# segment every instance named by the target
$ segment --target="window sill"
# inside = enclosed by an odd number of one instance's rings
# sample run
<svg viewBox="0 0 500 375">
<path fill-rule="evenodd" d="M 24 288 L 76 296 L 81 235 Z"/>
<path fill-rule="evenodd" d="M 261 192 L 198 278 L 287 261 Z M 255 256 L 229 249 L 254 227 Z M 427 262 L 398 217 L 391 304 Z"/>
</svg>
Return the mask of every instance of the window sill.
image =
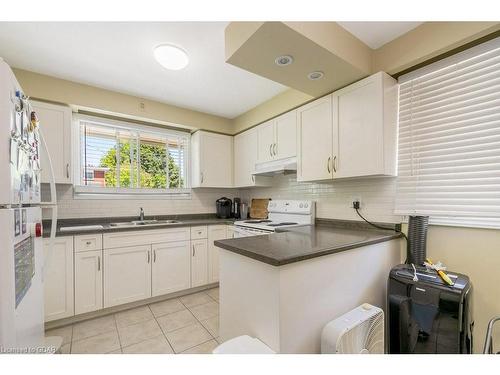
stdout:
<svg viewBox="0 0 500 375">
<path fill-rule="evenodd" d="M 73 193 L 74 199 L 89 199 L 104 200 L 115 199 L 119 200 L 156 199 L 182 200 L 187 199 L 191 199 L 191 189 L 187 188 L 183 189 L 154 190 L 148 189 L 111 188 L 106 188 L 87 186 L 75 186 L 73 188 Z"/>
</svg>

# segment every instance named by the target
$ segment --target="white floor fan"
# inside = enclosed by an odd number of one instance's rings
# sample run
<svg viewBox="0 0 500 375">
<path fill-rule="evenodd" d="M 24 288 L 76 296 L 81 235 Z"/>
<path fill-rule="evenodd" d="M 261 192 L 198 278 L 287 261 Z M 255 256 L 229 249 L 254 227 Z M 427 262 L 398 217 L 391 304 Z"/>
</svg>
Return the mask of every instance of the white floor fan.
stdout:
<svg viewBox="0 0 500 375">
<path fill-rule="evenodd" d="M 384 354 L 384 314 L 382 309 L 366 303 L 328 323 L 323 329 L 321 341 L 321 353 L 342 354 Z"/>
</svg>

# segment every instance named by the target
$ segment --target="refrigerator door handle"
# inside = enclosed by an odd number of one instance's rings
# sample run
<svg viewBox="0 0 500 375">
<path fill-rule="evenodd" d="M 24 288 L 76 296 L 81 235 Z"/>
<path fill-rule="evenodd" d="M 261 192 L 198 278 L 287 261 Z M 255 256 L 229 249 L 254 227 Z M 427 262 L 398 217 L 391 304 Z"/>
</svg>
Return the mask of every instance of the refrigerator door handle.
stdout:
<svg viewBox="0 0 500 375">
<path fill-rule="evenodd" d="M 41 141 L 42 149 L 46 154 L 50 173 L 49 172 L 50 182 L 50 202 L 41 202 L 41 208 L 47 208 L 51 209 L 51 225 L 49 242 L 48 247 L 47 255 L 44 261 L 42 281 L 47 272 L 48 265 L 50 265 L 55 239 L 57 224 L 57 197 L 56 192 L 55 177 L 52 163 L 45 140 L 42 131 L 39 127 L 39 133 Z"/>
</svg>

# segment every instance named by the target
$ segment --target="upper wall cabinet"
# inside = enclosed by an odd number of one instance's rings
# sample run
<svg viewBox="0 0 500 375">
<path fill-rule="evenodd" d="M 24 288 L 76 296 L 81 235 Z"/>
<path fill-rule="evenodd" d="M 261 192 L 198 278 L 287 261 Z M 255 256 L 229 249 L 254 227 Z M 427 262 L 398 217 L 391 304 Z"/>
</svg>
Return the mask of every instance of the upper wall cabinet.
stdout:
<svg viewBox="0 0 500 375">
<path fill-rule="evenodd" d="M 295 110 L 286 113 L 274 119 L 268 121 L 256 127 L 258 138 L 258 161 L 259 163 L 296 156 L 297 154 L 297 111 Z"/>
<path fill-rule="evenodd" d="M 299 136 L 297 181 L 310 181 L 352 177 L 373 176 L 396 176 L 397 140 L 397 99 L 398 85 L 394 79 L 385 73 L 380 72 L 302 107 L 298 109 L 298 128 Z"/>
<path fill-rule="evenodd" d="M 246 187 L 270 185 L 270 177 L 254 176 L 255 166 L 258 160 L 258 132 L 256 128 L 254 128 L 234 136 L 234 187 Z"/>
<path fill-rule="evenodd" d="M 333 93 L 334 137 L 337 141 L 335 171 L 335 178 L 367 176 L 395 176 L 397 172 L 397 123 L 398 101 L 398 86 L 397 81 L 386 73 L 380 72 Z"/>
<path fill-rule="evenodd" d="M 204 131 L 196 131 L 191 138 L 191 155 L 192 187 L 214 187 L 227 188 L 233 186 L 233 137 Z"/>
<path fill-rule="evenodd" d="M 297 181 L 309 181 L 329 179 L 333 178 L 333 172 L 331 165 L 333 150 L 333 126 L 332 103 L 332 96 L 328 95 L 305 105 L 298 109 L 298 148 Z"/>
<path fill-rule="evenodd" d="M 72 180 L 71 145 L 71 124 L 72 112 L 70 108 L 66 106 L 32 101 L 32 105 L 40 121 L 40 127 L 48 149 L 51 160 L 54 173 L 55 183 L 70 184 Z M 50 172 L 46 155 L 42 152 L 41 157 L 42 171 L 41 175 L 43 184 L 50 182 Z"/>
</svg>

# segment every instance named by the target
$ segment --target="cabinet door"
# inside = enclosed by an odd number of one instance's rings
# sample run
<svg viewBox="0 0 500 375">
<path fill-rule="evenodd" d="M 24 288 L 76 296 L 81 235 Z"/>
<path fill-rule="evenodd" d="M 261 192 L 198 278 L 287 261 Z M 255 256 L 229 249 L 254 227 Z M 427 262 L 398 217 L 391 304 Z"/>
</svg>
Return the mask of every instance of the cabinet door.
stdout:
<svg viewBox="0 0 500 375">
<path fill-rule="evenodd" d="M 40 128 L 43 134 L 51 160 L 52 164 L 56 183 L 65 183 L 67 184 L 72 182 L 71 162 L 71 121 L 72 113 L 70 107 L 39 102 L 32 102 L 33 109 L 36 112 L 40 122 Z M 49 183 L 50 179 L 47 156 L 43 151 L 41 157 L 42 170 L 41 177 L 43 183 Z"/>
<path fill-rule="evenodd" d="M 381 75 L 374 75 L 334 93 L 334 129 L 337 134 L 338 152 L 335 177 L 353 177 L 382 174 L 384 173 L 384 139 L 383 116 L 383 93 Z"/>
<path fill-rule="evenodd" d="M 73 236 L 60 237 L 55 239 L 53 249 L 49 255 L 49 239 L 44 239 L 44 287 L 45 313 L 45 321 L 50 321 L 69 317 L 74 315 L 73 267 Z"/>
<path fill-rule="evenodd" d="M 273 146 L 275 142 L 275 133 L 274 120 L 270 120 L 256 127 L 258 136 L 258 163 L 270 161 L 274 159 L 273 152 Z"/>
<path fill-rule="evenodd" d="M 74 286 L 75 290 L 75 314 L 82 314 L 88 312 L 95 311 L 103 308 L 103 273 L 102 250 L 79 252 L 75 253 L 75 260 L 74 264 L 75 280 Z"/>
<path fill-rule="evenodd" d="M 298 153 L 298 162 L 297 181 L 309 181 L 331 179 L 333 175 L 333 129 L 332 106 L 332 96 L 328 95 L 304 106 L 298 109 L 298 138 L 299 142 Z"/>
<path fill-rule="evenodd" d="M 191 260 L 190 241 L 182 241 L 178 242 L 173 242 L 157 244 L 152 245 L 153 258 L 152 269 L 152 297 L 157 296 L 191 288 L 190 287 L 191 278 L 190 274 Z"/>
<path fill-rule="evenodd" d="M 243 133 L 239 134 L 234 137 L 234 187 L 242 187 L 253 186 L 255 182 L 255 176 L 252 175 L 255 169 L 255 164 L 257 161 L 257 155 L 258 149 L 257 142 L 258 138 L 257 131 L 252 129 Z"/>
<path fill-rule="evenodd" d="M 105 308 L 144 299 L 151 297 L 151 245 L 142 245 L 104 250 L 104 306 Z"/>
<path fill-rule="evenodd" d="M 227 225 L 215 225 L 209 226 L 208 237 L 208 283 L 214 283 L 219 281 L 219 249 L 214 245 L 214 241 L 228 238 L 227 237 Z"/>
<path fill-rule="evenodd" d="M 205 132 L 200 132 L 199 163 L 200 168 L 199 187 L 233 187 L 233 141 L 231 136 Z"/>
<path fill-rule="evenodd" d="M 275 135 L 276 139 L 275 146 L 273 146 L 273 153 L 276 159 L 280 159 L 297 156 L 297 111 L 295 110 L 280 116 L 275 119 Z"/>
<path fill-rule="evenodd" d="M 208 259 L 207 238 L 202 240 L 191 241 L 191 287 L 195 287 L 204 285 L 208 284 Z"/>
</svg>

